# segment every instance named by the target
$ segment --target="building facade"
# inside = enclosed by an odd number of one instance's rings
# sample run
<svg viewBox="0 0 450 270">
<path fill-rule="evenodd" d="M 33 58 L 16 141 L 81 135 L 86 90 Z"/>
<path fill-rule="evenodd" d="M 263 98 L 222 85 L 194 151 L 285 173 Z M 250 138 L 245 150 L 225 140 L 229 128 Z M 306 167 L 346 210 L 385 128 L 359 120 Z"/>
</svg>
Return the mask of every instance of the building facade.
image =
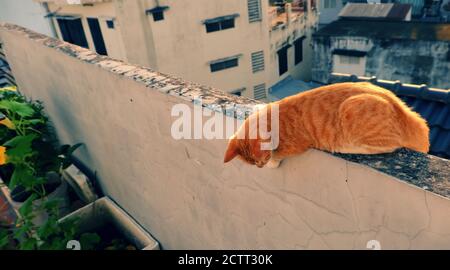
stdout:
<svg viewBox="0 0 450 270">
<path fill-rule="evenodd" d="M 314 81 L 324 83 L 328 82 L 331 72 L 346 73 L 362 76 L 374 76 L 383 80 L 396 80 L 416 84 L 426 84 L 430 87 L 446 89 L 450 88 L 450 35 L 450 24 L 442 23 L 409 22 L 399 21 L 350 21 L 340 20 L 332 23 L 319 30 L 314 36 L 313 42 L 314 50 L 314 57 L 312 75 Z"/>
<path fill-rule="evenodd" d="M 50 18 L 46 16 L 48 13 L 48 6 L 46 2 L 40 3 L 36 2 L 33 0 L 2 0 L 0 3 L 0 21 L 10 22 L 27 28 L 37 32 L 48 36 L 55 37 L 56 35 L 55 30 L 51 22 Z"/>
<path fill-rule="evenodd" d="M 312 54 L 311 35 L 317 28 L 318 14 L 315 0 L 295 0 L 290 3 L 279 1 L 275 3 L 265 0 L 232 0 L 228 1 L 212 0 L 183 1 L 169 0 L 128 1 L 124 0 L 56 0 L 52 1 L 38 0 L 49 4 L 58 37 L 62 39 L 112 57 L 148 67 L 192 81 L 216 87 L 228 92 L 258 99 L 265 99 L 270 87 L 289 76 L 307 81 L 311 79 Z"/>
</svg>

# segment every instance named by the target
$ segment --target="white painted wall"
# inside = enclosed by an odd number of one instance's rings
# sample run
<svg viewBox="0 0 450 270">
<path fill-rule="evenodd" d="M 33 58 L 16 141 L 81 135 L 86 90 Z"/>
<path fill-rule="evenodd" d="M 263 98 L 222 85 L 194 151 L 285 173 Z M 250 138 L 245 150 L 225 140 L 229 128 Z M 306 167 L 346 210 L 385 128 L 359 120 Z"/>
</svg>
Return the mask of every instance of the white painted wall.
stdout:
<svg viewBox="0 0 450 270">
<path fill-rule="evenodd" d="M 0 21 L 10 22 L 33 30 L 40 33 L 50 36 L 54 36 L 51 26 L 49 22 L 49 19 L 45 18 L 46 12 L 42 4 L 34 2 L 33 0 L 0 0 Z"/>
</svg>

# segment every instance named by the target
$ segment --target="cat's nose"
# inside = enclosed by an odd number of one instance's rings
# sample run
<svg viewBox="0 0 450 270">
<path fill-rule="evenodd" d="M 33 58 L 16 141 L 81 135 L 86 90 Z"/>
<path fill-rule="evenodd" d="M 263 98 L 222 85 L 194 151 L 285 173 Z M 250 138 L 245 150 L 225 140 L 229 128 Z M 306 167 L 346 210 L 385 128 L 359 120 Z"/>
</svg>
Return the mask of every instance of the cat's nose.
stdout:
<svg viewBox="0 0 450 270">
<path fill-rule="evenodd" d="M 259 168 L 263 168 L 264 166 L 264 164 L 262 163 L 256 163 L 256 166 Z"/>
</svg>

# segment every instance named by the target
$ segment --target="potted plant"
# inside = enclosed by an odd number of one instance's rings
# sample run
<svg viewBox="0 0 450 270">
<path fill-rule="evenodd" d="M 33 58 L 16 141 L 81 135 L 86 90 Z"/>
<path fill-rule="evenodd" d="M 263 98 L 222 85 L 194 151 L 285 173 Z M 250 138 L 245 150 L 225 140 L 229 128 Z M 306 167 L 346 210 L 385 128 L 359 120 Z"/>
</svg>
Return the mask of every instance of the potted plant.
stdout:
<svg viewBox="0 0 450 270">
<path fill-rule="evenodd" d="M 16 91 L 0 89 L 0 173 L 9 186 L 11 198 L 16 201 L 17 214 L 14 226 L 0 227 L 0 249 L 49 250 L 59 250 L 68 248 L 75 241 L 84 249 L 159 249 L 159 244 L 125 212 L 107 197 L 96 200 L 96 196 L 89 185 L 88 181 L 73 167 L 67 169 L 70 164 L 70 155 L 80 144 L 72 146 L 66 145 L 60 147 L 43 111 L 42 103 L 28 101 Z M 62 218 L 66 209 L 68 197 L 67 190 L 67 183 L 74 187 L 81 199 L 91 203 Z"/>
<path fill-rule="evenodd" d="M 15 226 L 0 229 L 0 248 L 8 243 L 15 243 L 16 249 L 51 249 L 58 248 L 62 239 L 73 237 L 75 223 L 62 226 L 57 222 L 60 217 L 65 214 L 63 210 L 67 204 L 67 183 L 61 180 L 60 170 L 70 165 L 70 155 L 79 145 L 71 146 L 65 145 L 60 147 L 53 131 L 48 123 L 48 119 L 43 113 L 43 107 L 41 103 L 28 101 L 14 89 L 0 89 L 0 168 L 2 177 L 9 187 L 6 192 L 13 199 L 18 215 Z"/>
<path fill-rule="evenodd" d="M 121 250 L 125 249 L 132 250 L 138 249 L 143 250 L 159 250 L 159 243 L 124 211 L 115 203 L 107 197 L 103 197 L 83 207 L 59 220 L 60 224 L 66 224 L 77 223 L 78 232 L 74 239 L 80 239 L 80 248 L 84 250 L 88 249 L 97 250 Z"/>
</svg>

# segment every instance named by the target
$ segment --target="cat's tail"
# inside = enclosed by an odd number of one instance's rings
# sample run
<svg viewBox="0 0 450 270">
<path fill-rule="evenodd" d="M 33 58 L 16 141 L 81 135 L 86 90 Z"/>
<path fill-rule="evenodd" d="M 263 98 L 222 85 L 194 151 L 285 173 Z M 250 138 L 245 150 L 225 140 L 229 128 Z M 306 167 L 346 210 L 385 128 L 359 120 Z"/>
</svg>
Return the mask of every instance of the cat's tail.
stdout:
<svg viewBox="0 0 450 270">
<path fill-rule="evenodd" d="M 424 153 L 428 153 L 430 147 L 429 138 L 429 128 L 425 119 L 424 119 L 417 113 L 413 111 L 405 104 L 402 102 L 396 105 L 400 117 L 402 126 L 401 128 L 404 133 L 404 138 L 406 139 L 404 142 L 404 147 L 420 152 Z"/>
</svg>

